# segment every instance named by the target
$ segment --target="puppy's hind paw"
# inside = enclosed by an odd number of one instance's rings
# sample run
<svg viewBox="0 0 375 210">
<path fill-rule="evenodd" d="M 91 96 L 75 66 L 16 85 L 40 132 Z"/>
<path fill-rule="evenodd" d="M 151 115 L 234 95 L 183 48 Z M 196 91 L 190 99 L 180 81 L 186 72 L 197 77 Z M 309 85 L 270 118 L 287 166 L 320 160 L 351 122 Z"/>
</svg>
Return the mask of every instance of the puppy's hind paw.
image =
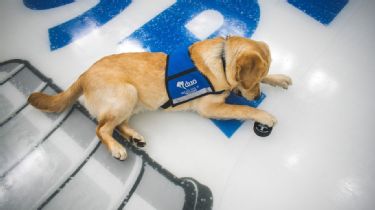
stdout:
<svg viewBox="0 0 375 210">
<path fill-rule="evenodd" d="M 141 138 L 132 138 L 134 137 L 130 138 L 130 141 L 136 144 L 137 147 L 142 147 L 146 146 L 146 142 L 143 137 Z"/>
<path fill-rule="evenodd" d="M 112 156 L 120 160 L 125 160 L 127 158 L 127 154 L 126 150 L 122 145 L 117 142 L 114 142 L 110 147 L 110 149 Z"/>
<path fill-rule="evenodd" d="M 134 144 L 138 147 L 144 147 L 146 144 L 145 138 L 141 135 L 133 130 L 132 134 L 128 137 L 129 141 Z"/>
</svg>

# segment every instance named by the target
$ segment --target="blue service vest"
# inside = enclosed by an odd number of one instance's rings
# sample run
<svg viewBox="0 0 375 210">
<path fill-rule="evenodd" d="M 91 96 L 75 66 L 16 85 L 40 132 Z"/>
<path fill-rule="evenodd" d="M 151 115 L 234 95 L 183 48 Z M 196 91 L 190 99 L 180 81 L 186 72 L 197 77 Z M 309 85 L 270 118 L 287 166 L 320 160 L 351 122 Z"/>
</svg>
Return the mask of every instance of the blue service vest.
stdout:
<svg viewBox="0 0 375 210">
<path fill-rule="evenodd" d="M 214 88 L 208 78 L 199 71 L 194 64 L 191 59 L 189 53 L 188 46 L 185 46 L 178 48 L 170 54 L 168 55 L 167 62 L 166 76 L 165 80 L 167 93 L 168 93 L 169 101 L 162 106 L 162 108 L 167 108 L 170 106 L 176 106 L 194 99 L 204 96 L 208 94 L 219 94 L 225 91 L 215 92 Z"/>
</svg>

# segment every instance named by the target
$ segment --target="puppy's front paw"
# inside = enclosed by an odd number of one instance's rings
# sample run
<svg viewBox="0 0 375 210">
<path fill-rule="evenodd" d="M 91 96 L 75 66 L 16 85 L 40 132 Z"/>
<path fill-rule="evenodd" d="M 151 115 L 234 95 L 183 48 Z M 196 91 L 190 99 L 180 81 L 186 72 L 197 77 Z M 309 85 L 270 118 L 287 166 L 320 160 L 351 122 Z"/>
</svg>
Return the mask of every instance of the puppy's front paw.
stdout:
<svg viewBox="0 0 375 210">
<path fill-rule="evenodd" d="M 292 80 L 289 76 L 280 74 L 279 76 L 278 74 L 279 79 L 278 77 L 278 85 L 283 88 L 286 89 L 288 89 L 289 86 L 292 85 Z"/>
<path fill-rule="evenodd" d="M 120 160 L 125 160 L 127 158 L 127 154 L 126 150 L 122 145 L 117 142 L 114 141 L 114 142 L 109 145 L 109 149 L 113 157 L 114 157 Z"/>
<path fill-rule="evenodd" d="M 254 118 L 254 121 L 258 122 L 262 124 L 264 124 L 270 127 L 272 127 L 277 123 L 277 119 L 272 115 L 264 111 L 260 110 L 259 109 L 258 114 L 257 112 Z"/>
<path fill-rule="evenodd" d="M 270 75 L 270 84 L 274 86 L 278 86 L 284 88 L 284 89 L 288 89 L 289 86 L 292 85 L 292 80 L 289 76 L 281 74 L 273 74 L 275 75 Z"/>
</svg>

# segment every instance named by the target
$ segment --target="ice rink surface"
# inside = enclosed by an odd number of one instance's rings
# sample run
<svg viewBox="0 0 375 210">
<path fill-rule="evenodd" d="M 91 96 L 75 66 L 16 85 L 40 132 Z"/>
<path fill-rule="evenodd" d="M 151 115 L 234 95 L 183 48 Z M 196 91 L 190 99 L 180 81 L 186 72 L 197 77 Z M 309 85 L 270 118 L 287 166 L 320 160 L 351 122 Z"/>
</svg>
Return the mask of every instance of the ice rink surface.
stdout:
<svg viewBox="0 0 375 210">
<path fill-rule="evenodd" d="M 375 1 L 348 0 L 316 1 L 308 0 L 231 1 L 168 1 L 61 0 L 44 2 L 34 0 L 14 1 L 0 1 L 0 62 L 5 62 L 0 65 L 0 209 L 29 209 L 34 208 L 57 209 L 211 209 L 220 210 L 243 209 L 320 209 L 331 210 L 336 209 L 371 210 L 375 208 L 375 135 L 372 129 L 375 124 L 374 106 L 375 51 Z M 279 121 L 268 138 L 257 137 L 252 130 L 253 122 L 244 122 L 229 139 L 209 120 L 192 113 L 167 113 L 162 111 L 143 113 L 132 118 L 131 125 L 146 138 L 147 146 L 141 151 L 130 146 L 128 160 L 121 162 L 112 158 L 95 137 L 95 124 L 86 114 L 83 108 L 78 106 L 59 115 L 41 113 L 26 103 L 26 97 L 33 91 L 55 92 L 66 88 L 95 61 L 106 55 L 134 51 L 160 51 L 169 52 L 180 43 L 193 42 L 213 36 L 240 35 L 267 42 L 270 47 L 273 60 L 270 72 L 287 74 L 293 78 L 293 85 L 287 91 L 263 85 L 262 90 L 267 96 L 259 107 L 275 115 Z"/>
</svg>

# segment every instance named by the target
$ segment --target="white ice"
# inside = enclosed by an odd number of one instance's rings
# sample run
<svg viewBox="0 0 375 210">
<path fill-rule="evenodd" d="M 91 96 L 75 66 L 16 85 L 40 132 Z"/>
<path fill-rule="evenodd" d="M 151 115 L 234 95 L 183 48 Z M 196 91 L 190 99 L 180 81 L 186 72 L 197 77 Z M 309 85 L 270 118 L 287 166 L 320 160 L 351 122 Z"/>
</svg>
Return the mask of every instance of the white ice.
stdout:
<svg viewBox="0 0 375 210">
<path fill-rule="evenodd" d="M 262 89 L 268 95 L 260 107 L 278 117 L 278 123 L 268 138 L 257 137 L 252 130 L 253 122 L 245 122 L 231 139 L 226 138 L 210 121 L 192 113 L 166 113 L 161 111 L 140 114 L 131 121 L 132 126 L 146 138 L 147 144 L 145 151 L 155 160 L 178 177 L 193 177 L 210 188 L 213 193 L 214 210 L 241 209 L 375 209 L 375 184 L 373 180 L 375 176 L 375 136 L 372 130 L 375 123 L 374 112 L 375 102 L 373 93 L 375 73 L 374 69 L 375 30 L 373 26 L 375 2 L 368 0 L 359 1 L 351 0 L 330 25 L 324 26 L 285 1 L 274 0 L 259 1 L 261 13 L 259 24 L 252 38 L 267 42 L 271 49 L 273 60 L 270 72 L 289 74 L 295 83 L 287 91 L 262 85 Z M 75 2 L 64 9 L 60 8 L 38 12 L 26 9 L 19 1 L 8 0 L 0 4 L 0 61 L 16 58 L 27 59 L 64 90 L 96 60 L 108 54 L 133 50 L 147 50 L 139 43 L 118 45 L 118 40 L 128 35 L 174 3 L 174 1 L 134 1 L 125 11 L 99 29 L 74 43 L 53 52 L 49 48 L 47 29 L 79 14 L 98 3 L 93 0 Z M 205 38 L 210 31 L 202 31 L 201 37 Z M 4 195 L 0 188 L 0 198 Z"/>
</svg>

